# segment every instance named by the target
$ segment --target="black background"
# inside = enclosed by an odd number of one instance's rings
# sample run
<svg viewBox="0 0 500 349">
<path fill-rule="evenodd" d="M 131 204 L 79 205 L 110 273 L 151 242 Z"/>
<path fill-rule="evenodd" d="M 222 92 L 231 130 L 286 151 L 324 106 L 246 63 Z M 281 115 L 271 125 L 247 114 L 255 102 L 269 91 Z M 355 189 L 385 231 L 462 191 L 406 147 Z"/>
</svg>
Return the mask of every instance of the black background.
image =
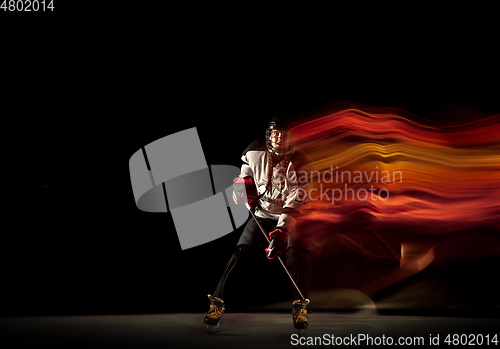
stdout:
<svg viewBox="0 0 500 349">
<path fill-rule="evenodd" d="M 498 113 L 498 69 L 493 30 L 484 16 L 488 9 L 477 9 L 478 13 L 425 10 L 411 15 L 407 10 L 371 12 L 364 16 L 353 10 L 331 9 L 320 19 L 320 8 L 311 13 L 292 16 L 263 9 L 230 10 L 225 16 L 221 10 L 162 8 L 156 11 L 125 6 L 111 10 L 60 7 L 54 14 L 2 14 L 5 25 L 2 110 L 9 160 L 5 171 L 12 176 L 7 186 L 2 249 L 2 311 L 6 314 L 86 313 L 206 311 L 206 294 L 212 292 L 242 230 L 198 247 L 181 252 L 170 214 L 145 213 L 135 207 L 127 164 L 132 154 L 146 144 L 186 128 L 197 127 L 208 164 L 240 165 L 239 155 L 249 142 L 263 135 L 267 121 L 274 113 L 301 113 L 339 102 L 402 108 L 421 117 L 442 124 L 468 121 Z M 245 298 L 255 294 L 256 306 L 281 299 L 289 287 L 279 268 L 263 259 L 248 269 L 264 270 L 251 277 L 252 291 L 243 291 L 236 286 L 243 278 L 236 276 L 230 287 Z M 233 296 L 235 305 L 254 304 Z M 484 283 L 491 284 L 491 274 L 486 270 Z"/>
</svg>

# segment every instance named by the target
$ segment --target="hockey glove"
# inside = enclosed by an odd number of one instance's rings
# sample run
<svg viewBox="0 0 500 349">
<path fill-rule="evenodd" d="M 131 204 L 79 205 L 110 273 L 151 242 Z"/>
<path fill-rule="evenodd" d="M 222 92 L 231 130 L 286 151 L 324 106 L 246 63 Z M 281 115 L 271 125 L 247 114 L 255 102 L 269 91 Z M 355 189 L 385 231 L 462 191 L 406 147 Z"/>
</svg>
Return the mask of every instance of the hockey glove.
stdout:
<svg viewBox="0 0 500 349">
<path fill-rule="evenodd" d="M 286 250 L 287 246 L 287 241 L 288 233 L 287 233 L 280 229 L 276 229 L 269 234 L 271 241 L 268 247 L 265 249 L 268 259 L 273 259 L 280 254 Z"/>
<path fill-rule="evenodd" d="M 233 181 L 233 201 L 237 204 L 242 204 L 251 203 L 257 200 L 258 194 L 252 177 L 248 176 L 244 177 L 236 177 Z"/>
</svg>

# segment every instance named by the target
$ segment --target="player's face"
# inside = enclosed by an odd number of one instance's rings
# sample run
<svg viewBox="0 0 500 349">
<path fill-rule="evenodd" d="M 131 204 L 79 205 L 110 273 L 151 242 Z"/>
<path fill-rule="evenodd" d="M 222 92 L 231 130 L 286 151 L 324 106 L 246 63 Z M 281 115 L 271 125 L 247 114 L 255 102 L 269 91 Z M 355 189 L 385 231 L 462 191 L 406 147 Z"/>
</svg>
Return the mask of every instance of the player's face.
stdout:
<svg viewBox="0 0 500 349">
<path fill-rule="evenodd" d="M 273 148 L 280 148 L 282 143 L 283 137 L 283 132 L 276 130 L 277 131 L 272 131 L 270 136 L 270 140 L 272 144 Z"/>
</svg>

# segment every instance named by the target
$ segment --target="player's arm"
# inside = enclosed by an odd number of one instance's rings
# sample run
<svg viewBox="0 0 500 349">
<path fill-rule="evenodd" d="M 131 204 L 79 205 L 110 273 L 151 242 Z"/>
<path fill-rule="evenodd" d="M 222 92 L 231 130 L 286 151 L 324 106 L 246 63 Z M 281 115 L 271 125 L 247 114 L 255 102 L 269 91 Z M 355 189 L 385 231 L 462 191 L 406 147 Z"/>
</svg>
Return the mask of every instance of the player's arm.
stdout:
<svg viewBox="0 0 500 349">
<path fill-rule="evenodd" d="M 283 211 L 279 218 L 275 229 L 269 234 L 271 241 L 269 246 L 266 250 L 268 260 L 269 259 L 273 259 L 285 250 L 287 246 L 288 235 L 294 230 L 296 223 L 296 218 L 301 215 L 302 211 L 301 210 L 303 202 L 303 198 L 301 198 L 301 193 L 299 184 L 297 180 L 295 171 L 291 170 L 286 179 L 288 183 L 289 191 L 285 201 Z"/>
<path fill-rule="evenodd" d="M 242 164 L 241 168 L 240 175 L 233 180 L 233 201 L 237 204 L 243 204 L 249 203 L 251 204 L 257 200 L 258 195 L 256 187 L 254 180 L 254 175 L 245 153 L 242 157 Z"/>
<path fill-rule="evenodd" d="M 302 210 L 303 202 L 305 196 L 301 189 L 300 185 L 298 181 L 296 173 L 291 165 L 290 171 L 288 171 L 287 177 L 288 193 L 285 200 L 283 208 L 283 212 L 280 216 L 276 228 L 284 231 L 289 233 L 289 232 L 293 231 L 296 223 L 296 219 L 302 214 Z"/>
</svg>

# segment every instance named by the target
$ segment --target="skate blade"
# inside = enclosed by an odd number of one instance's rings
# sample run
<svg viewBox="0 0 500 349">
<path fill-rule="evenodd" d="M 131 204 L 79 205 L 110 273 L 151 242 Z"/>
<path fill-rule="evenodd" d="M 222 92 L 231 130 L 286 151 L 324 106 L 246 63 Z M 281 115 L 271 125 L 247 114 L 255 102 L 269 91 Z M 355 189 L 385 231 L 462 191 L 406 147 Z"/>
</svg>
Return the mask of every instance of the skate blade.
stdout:
<svg viewBox="0 0 500 349">
<path fill-rule="evenodd" d="M 219 329 L 219 324 L 215 325 L 207 325 L 207 332 L 209 333 L 213 333 L 218 331 Z"/>
</svg>

